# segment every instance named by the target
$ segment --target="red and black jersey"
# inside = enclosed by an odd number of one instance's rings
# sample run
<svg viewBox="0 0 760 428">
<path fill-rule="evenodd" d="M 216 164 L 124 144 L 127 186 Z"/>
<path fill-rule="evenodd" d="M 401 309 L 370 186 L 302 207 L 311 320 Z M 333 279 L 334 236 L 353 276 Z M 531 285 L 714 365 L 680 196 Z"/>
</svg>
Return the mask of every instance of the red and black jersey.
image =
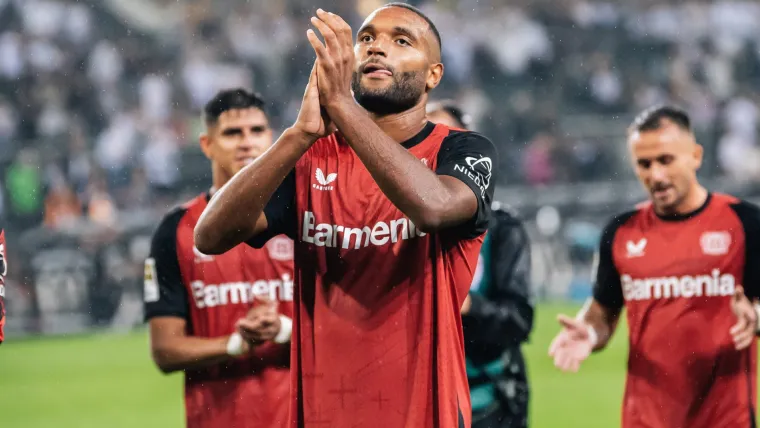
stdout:
<svg viewBox="0 0 760 428">
<path fill-rule="evenodd" d="M 234 323 L 245 316 L 254 303 L 255 296 L 263 296 L 279 301 L 279 312 L 292 318 L 293 284 L 293 241 L 281 235 L 271 240 L 264 249 L 254 249 L 242 244 L 221 255 L 210 256 L 200 253 L 194 245 L 194 228 L 208 201 L 208 195 L 201 195 L 192 201 L 168 214 L 160 224 L 152 239 L 150 258 L 145 262 L 145 319 L 163 316 L 179 317 L 187 320 L 188 335 L 211 338 L 229 335 L 235 331 Z M 289 374 L 289 346 L 267 343 L 256 348 L 250 355 L 225 363 L 185 372 L 185 396 L 187 423 L 188 428 L 216 428 L 225 427 L 250 428 L 286 426 L 288 418 Z"/>
<path fill-rule="evenodd" d="M 5 239 L 4 230 L 0 228 L 0 343 L 4 342 L 4 326 L 6 321 L 5 314 L 5 304 L 4 300 L 5 294 L 5 277 L 7 274 L 7 264 L 5 248 Z"/>
<path fill-rule="evenodd" d="M 404 428 L 470 426 L 470 402 L 465 365 L 460 309 L 472 280 L 487 223 L 493 190 L 491 168 L 497 157 L 492 142 L 480 135 L 430 123 L 416 136 L 402 145 L 423 163 L 440 175 L 450 175 L 469 185 L 479 201 L 479 209 L 470 221 L 451 229 L 425 234 L 387 198 L 351 147 L 338 133 L 317 141 L 301 159 L 264 210 L 269 226 L 268 232 L 249 241 L 252 246 L 261 245 L 272 234 L 286 233 L 296 240 L 296 305 L 291 366 L 294 370 L 291 405 L 292 427 L 320 427 L 345 428 L 363 426 Z"/>
<path fill-rule="evenodd" d="M 604 230 L 601 241 L 594 298 L 608 308 L 626 308 L 629 327 L 629 360 L 622 415 L 623 427 L 702 428 L 753 428 L 756 405 L 756 346 L 736 352 L 729 330 L 738 321 L 729 305 L 736 286 L 743 285 L 748 296 L 753 299 L 760 295 L 760 208 L 723 194 L 711 194 L 701 208 L 688 215 L 660 218 L 649 204 L 615 218 Z"/>
</svg>

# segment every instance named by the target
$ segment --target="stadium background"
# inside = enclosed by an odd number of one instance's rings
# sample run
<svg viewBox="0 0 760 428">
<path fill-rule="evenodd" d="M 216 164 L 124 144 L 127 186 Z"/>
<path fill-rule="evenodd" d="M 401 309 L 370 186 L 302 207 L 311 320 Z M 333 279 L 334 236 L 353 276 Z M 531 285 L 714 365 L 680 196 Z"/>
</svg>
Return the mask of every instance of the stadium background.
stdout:
<svg viewBox="0 0 760 428">
<path fill-rule="evenodd" d="M 8 341 L 0 349 L 0 426 L 12 428 L 61 427 L 178 427 L 182 425 L 181 376 L 164 377 L 151 365 L 141 311 L 142 273 L 151 232 L 164 211 L 209 187 L 209 168 L 197 145 L 200 106 L 220 88 L 240 85 L 257 90 L 269 100 L 272 123 L 278 132 L 294 120 L 313 56 L 303 34 L 316 6 L 341 14 L 356 29 L 365 15 L 384 2 L 377 0 L 257 0 L 0 0 L 0 220 L 6 227 L 10 273 L 7 285 Z M 688 109 L 708 154 L 701 175 L 711 189 L 760 201 L 760 148 L 758 138 L 760 79 L 760 3 L 739 1 L 438 0 L 413 1 L 436 21 L 443 38 L 446 75 L 435 96 L 457 100 L 472 117 L 473 127 L 490 137 L 501 151 L 496 199 L 514 207 L 527 221 L 533 241 L 534 281 L 538 301 L 536 330 L 526 350 L 533 385 L 532 418 L 534 427 L 617 427 L 625 367 L 625 334 L 618 334 L 610 350 L 591 359 L 579 376 L 555 372 L 545 352 L 557 328 L 553 319 L 559 311 L 575 312 L 590 290 L 590 264 L 603 222 L 611 215 L 644 199 L 625 158 L 624 130 L 636 111 L 658 102 L 673 101 Z"/>
</svg>

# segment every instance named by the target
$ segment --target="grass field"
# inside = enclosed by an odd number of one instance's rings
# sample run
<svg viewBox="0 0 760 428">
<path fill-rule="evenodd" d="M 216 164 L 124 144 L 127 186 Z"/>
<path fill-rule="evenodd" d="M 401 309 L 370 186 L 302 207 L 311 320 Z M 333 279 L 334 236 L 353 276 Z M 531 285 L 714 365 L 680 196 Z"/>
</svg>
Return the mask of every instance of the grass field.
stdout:
<svg viewBox="0 0 760 428">
<path fill-rule="evenodd" d="M 124 335 L 103 335 L 46 339 L 33 339 L 7 343 L 0 347 L 0 428 L 178 428 L 183 426 L 182 375 L 163 376 L 154 367 L 149 357 L 147 334 L 141 331 Z M 555 370 L 546 353 L 549 343 L 557 331 L 555 316 L 560 311 L 575 313 L 577 306 L 546 304 L 539 306 L 536 326 L 531 343 L 525 348 L 532 382 L 532 428 L 608 428 L 619 426 L 619 412 L 624 379 L 626 347 L 624 334 L 619 334 L 604 353 L 592 356 L 579 374 L 563 374 Z"/>
</svg>

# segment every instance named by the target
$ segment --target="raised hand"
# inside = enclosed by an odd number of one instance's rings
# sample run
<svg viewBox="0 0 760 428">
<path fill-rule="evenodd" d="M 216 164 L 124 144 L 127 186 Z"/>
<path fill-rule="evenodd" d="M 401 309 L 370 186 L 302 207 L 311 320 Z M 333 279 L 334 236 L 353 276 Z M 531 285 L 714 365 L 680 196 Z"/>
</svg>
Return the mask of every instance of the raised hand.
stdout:
<svg viewBox="0 0 760 428">
<path fill-rule="evenodd" d="M 317 16 L 311 18 L 311 23 L 319 30 L 325 41 L 324 45 L 312 29 L 307 31 L 307 37 L 317 56 L 317 67 L 318 85 L 321 104 L 326 107 L 342 102 L 353 101 L 351 90 L 351 79 L 355 67 L 352 29 L 340 16 L 318 9 Z"/>
<path fill-rule="evenodd" d="M 589 356 L 595 344 L 588 324 L 581 320 L 574 319 L 562 314 L 558 315 L 558 322 L 563 328 L 561 332 L 557 335 L 550 345 L 549 354 L 554 360 L 555 366 L 561 370 L 576 372 L 580 369 L 580 364 Z"/>
<path fill-rule="evenodd" d="M 737 323 L 731 327 L 730 331 L 736 350 L 742 350 L 747 348 L 753 343 L 757 328 L 758 316 L 752 304 L 745 294 L 742 286 L 737 286 L 731 301 L 731 306 L 732 312 L 737 316 Z"/>
<path fill-rule="evenodd" d="M 299 113 L 296 122 L 293 127 L 299 131 L 315 139 L 323 137 L 332 133 L 334 129 L 325 111 L 320 105 L 319 91 L 317 85 L 317 64 L 316 61 L 309 76 L 309 81 L 306 88 Z"/>
<path fill-rule="evenodd" d="M 238 320 L 235 325 L 237 330 L 246 341 L 254 344 L 263 342 L 274 339 L 279 332 L 281 327 L 281 323 L 278 311 L 278 302 L 264 297 L 256 296 L 257 304 L 251 308 L 245 318 Z"/>
</svg>

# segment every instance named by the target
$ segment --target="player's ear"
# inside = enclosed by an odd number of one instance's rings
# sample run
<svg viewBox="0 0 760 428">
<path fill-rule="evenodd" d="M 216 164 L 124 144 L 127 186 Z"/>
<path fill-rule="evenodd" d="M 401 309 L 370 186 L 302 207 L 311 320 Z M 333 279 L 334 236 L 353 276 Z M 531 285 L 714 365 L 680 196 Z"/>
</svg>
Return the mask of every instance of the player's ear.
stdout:
<svg viewBox="0 0 760 428">
<path fill-rule="evenodd" d="M 693 154 L 695 166 L 695 169 L 699 169 L 701 166 L 703 161 L 704 149 L 700 144 L 695 144 L 694 152 Z"/>
<path fill-rule="evenodd" d="M 437 87 L 441 80 L 443 75 L 444 68 L 442 63 L 432 64 L 429 68 L 426 83 L 426 89 L 428 92 Z"/>
<path fill-rule="evenodd" d="M 199 137 L 199 139 L 200 147 L 205 156 L 210 160 L 212 160 L 211 147 L 210 149 L 211 141 L 207 133 L 202 133 Z"/>
</svg>

